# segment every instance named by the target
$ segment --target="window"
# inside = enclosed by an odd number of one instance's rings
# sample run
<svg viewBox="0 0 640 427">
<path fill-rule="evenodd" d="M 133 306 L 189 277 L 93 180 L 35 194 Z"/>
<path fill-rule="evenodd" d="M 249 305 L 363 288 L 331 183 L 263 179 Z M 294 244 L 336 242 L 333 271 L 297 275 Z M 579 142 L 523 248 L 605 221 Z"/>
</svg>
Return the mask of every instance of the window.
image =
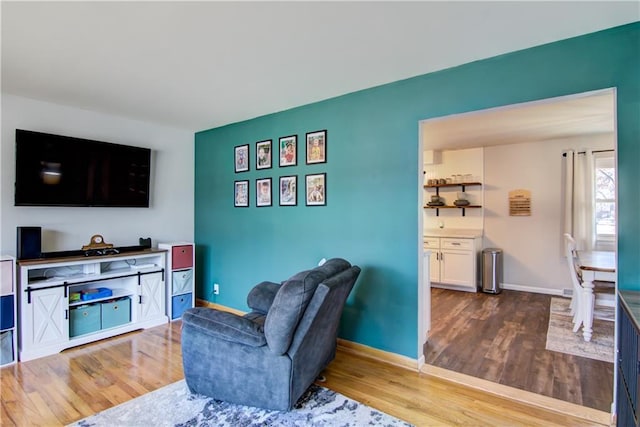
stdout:
<svg viewBox="0 0 640 427">
<path fill-rule="evenodd" d="M 616 222 L 616 181 L 615 158 L 613 152 L 596 152 L 594 156 L 594 199 L 595 245 L 595 250 L 615 250 Z"/>
</svg>

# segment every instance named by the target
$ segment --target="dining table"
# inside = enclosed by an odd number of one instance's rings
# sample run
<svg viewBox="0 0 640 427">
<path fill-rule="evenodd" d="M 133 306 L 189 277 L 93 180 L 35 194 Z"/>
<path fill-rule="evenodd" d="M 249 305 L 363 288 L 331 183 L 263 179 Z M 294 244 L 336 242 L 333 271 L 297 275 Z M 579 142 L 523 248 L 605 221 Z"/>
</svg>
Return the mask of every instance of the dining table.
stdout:
<svg viewBox="0 0 640 427">
<path fill-rule="evenodd" d="M 583 324 L 583 336 L 585 341 L 590 341 L 592 336 L 593 331 L 592 326 L 595 301 L 594 286 L 594 280 L 616 282 L 616 253 L 612 251 L 578 251 L 577 253 L 577 267 L 581 272 L 583 293 L 582 298 L 583 303 L 578 305 L 584 309 Z"/>
</svg>

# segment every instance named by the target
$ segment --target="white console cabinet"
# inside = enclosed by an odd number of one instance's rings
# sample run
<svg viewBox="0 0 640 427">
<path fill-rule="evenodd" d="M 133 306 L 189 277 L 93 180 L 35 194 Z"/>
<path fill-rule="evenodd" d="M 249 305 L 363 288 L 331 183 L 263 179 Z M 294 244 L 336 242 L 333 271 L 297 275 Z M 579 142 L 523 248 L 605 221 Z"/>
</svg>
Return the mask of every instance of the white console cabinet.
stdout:
<svg viewBox="0 0 640 427">
<path fill-rule="evenodd" d="M 477 271 L 478 259 L 481 242 L 480 238 L 446 237 L 425 236 L 424 241 L 424 250 L 431 250 L 430 263 L 430 278 L 432 286 L 473 292 L 477 292 L 478 276 Z"/>
<path fill-rule="evenodd" d="M 148 249 L 140 251 L 112 255 L 29 260 L 19 261 L 19 360 L 24 361 L 56 353 L 65 349 L 139 329 L 156 326 L 168 322 L 165 303 L 165 280 L 166 250 Z M 107 288 L 112 295 L 101 295 Z"/>
</svg>

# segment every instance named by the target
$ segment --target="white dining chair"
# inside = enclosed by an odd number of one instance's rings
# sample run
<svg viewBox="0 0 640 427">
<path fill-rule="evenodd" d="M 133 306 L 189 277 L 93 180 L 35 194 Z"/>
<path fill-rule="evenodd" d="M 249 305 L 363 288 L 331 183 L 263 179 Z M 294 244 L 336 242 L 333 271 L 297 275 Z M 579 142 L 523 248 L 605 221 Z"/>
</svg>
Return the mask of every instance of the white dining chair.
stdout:
<svg viewBox="0 0 640 427">
<path fill-rule="evenodd" d="M 573 291 L 572 292 L 570 307 L 573 318 L 573 332 L 577 332 L 577 331 L 582 323 L 582 311 L 580 307 L 583 287 L 582 288 L 575 262 L 576 252 L 576 243 L 574 238 L 568 233 L 564 233 L 565 243 L 565 254 L 571 278 Z"/>
<path fill-rule="evenodd" d="M 591 305 L 591 301 L 586 301 L 584 297 L 585 293 L 582 284 L 582 276 L 578 267 L 577 260 L 576 240 L 568 233 L 564 233 L 565 243 L 565 253 L 573 287 L 572 298 L 570 306 L 573 317 L 573 332 L 577 332 L 585 320 L 587 315 L 593 317 L 595 312 L 594 307 L 588 307 L 587 304 Z M 611 307 L 611 298 L 615 293 L 615 283 L 606 281 L 593 281 L 594 286 L 593 291 L 595 295 L 594 302 L 595 306 Z M 608 316 L 603 320 L 613 320 L 613 316 Z"/>
</svg>

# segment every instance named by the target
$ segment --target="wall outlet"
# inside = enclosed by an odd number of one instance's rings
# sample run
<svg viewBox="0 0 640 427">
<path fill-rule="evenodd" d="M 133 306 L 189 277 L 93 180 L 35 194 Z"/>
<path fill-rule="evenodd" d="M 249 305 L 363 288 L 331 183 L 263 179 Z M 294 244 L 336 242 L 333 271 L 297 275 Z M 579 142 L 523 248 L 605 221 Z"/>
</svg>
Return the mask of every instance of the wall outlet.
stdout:
<svg viewBox="0 0 640 427">
<path fill-rule="evenodd" d="M 213 294 L 215 295 L 219 295 L 220 290 L 219 289 L 219 285 L 218 283 L 214 283 L 213 288 Z"/>
</svg>

